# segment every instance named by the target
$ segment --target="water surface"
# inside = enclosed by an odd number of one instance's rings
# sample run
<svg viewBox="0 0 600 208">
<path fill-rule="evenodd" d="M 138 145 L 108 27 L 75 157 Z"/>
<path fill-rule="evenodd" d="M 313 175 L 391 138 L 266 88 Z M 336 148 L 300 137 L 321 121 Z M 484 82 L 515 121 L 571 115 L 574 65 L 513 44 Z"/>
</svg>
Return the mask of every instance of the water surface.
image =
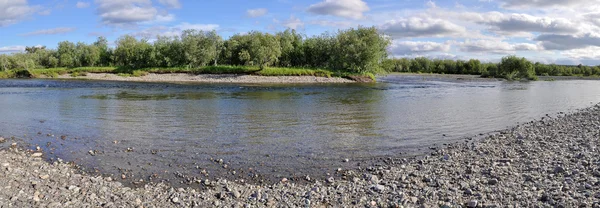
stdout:
<svg viewBox="0 0 600 208">
<path fill-rule="evenodd" d="M 460 81 L 450 79 L 403 75 L 381 78 L 379 84 L 248 85 L 222 84 L 162 84 L 100 81 L 50 80 L 0 80 L 0 135 L 19 137 L 50 152 L 50 158 L 58 157 L 104 173 L 147 179 L 152 174 L 160 180 L 184 175 L 199 178 L 220 176 L 250 178 L 257 174 L 267 179 L 272 178 L 309 175 L 319 178 L 339 167 L 351 168 L 374 158 L 410 155 L 430 146 L 458 141 L 462 138 L 501 129 L 552 114 L 588 107 L 600 101 L 600 81 L 583 80 L 542 82 Z M 88 150 L 97 150 L 96 156 L 88 155 Z M 227 166 L 213 162 L 221 158 Z M 351 163 L 340 163 L 348 157 Z"/>
</svg>

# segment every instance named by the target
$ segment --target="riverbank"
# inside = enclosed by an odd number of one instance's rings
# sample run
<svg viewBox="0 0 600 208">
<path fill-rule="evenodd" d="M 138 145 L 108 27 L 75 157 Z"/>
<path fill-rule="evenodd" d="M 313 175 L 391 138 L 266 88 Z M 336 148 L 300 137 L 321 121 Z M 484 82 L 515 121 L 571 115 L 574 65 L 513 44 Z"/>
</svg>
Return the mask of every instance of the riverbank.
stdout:
<svg viewBox="0 0 600 208">
<path fill-rule="evenodd" d="M 66 74 L 55 77 L 61 79 L 79 79 L 98 80 L 121 81 L 152 82 L 177 82 L 200 83 L 284 83 L 288 84 L 305 83 L 353 83 L 356 81 L 338 77 L 297 76 L 267 76 L 247 75 L 225 74 L 204 74 L 196 75 L 184 73 L 159 74 L 155 73 L 149 73 L 146 75 L 137 77 L 131 76 L 120 76 L 116 74 L 108 73 L 89 73 L 84 76 L 76 76 L 76 77 Z"/>
<path fill-rule="evenodd" d="M 439 79 L 451 80 L 460 81 L 505 81 L 505 79 L 501 78 L 486 77 L 482 77 L 479 75 L 455 74 L 444 74 L 422 73 L 404 73 L 394 72 L 387 75 L 400 76 L 417 76 L 426 78 Z M 538 76 L 539 81 L 547 81 L 568 80 L 600 80 L 600 76 Z M 381 77 L 386 77 L 385 75 Z"/>
<path fill-rule="evenodd" d="M 39 157 L 46 153 L 20 150 L 16 147 L 0 150 L 0 180 L 4 185 L 0 187 L 0 204 L 18 207 L 27 207 L 45 205 L 60 207 L 100 206 L 155 207 L 179 206 L 183 207 L 242 206 L 260 207 L 267 206 L 317 207 L 322 206 L 357 206 L 384 207 L 400 205 L 411 207 L 422 205 L 429 206 L 459 206 L 475 207 L 494 206 L 534 207 L 541 206 L 570 207 L 600 207 L 600 158 L 599 142 L 600 126 L 600 104 L 568 115 L 561 114 L 555 118 L 547 117 L 497 133 L 481 139 L 469 139 L 464 143 L 451 144 L 424 157 L 415 159 L 387 158 L 384 165 L 374 166 L 356 171 L 339 170 L 340 178 L 329 178 L 324 181 L 311 180 L 306 185 L 298 185 L 284 178 L 278 183 L 262 186 L 239 183 L 223 180 L 198 180 L 193 185 L 202 189 L 183 188 L 175 189 L 163 184 L 149 184 L 142 188 L 131 189 L 112 179 L 79 174 L 71 165 L 62 163 L 49 164 Z M 10 139 L 3 139 L 8 143 L 15 142 Z"/>
</svg>

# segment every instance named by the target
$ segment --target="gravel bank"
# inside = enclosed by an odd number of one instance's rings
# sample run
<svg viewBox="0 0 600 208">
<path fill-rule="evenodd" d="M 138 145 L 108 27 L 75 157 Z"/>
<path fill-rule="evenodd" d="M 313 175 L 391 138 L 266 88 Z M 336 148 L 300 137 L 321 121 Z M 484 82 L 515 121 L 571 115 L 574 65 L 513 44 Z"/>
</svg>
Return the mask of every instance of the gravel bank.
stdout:
<svg viewBox="0 0 600 208">
<path fill-rule="evenodd" d="M 224 74 L 210 74 L 192 75 L 183 73 L 163 74 L 159 74 L 151 73 L 145 76 L 139 77 L 125 77 L 114 74 L 106 73 L 88 73 L 86 76 L 72 77 L 68 74 L 59 76 L 60 79 L 81 79 L 100 80 L 123 81 L 152 82 L 183 82 L 206 83 L 354 83 L 354 81 L 347 79 L 336 77 L 326 78 L 328 77 L 300 76 L 266 76 L 246 75 Z"/>
<path fill-rule="evenodd" d="M 393 207 L 397 206 L 416 207 L 575 207 L 600 207 L 600 104 L 568 115 L 561 115 L 557 118 L 548 117 L 509 129 L 474 142 L 467 142 L 449 145 L 442 149 L 434 150 L 430 155 L 416 159 L 387 159 L 387 165 L 367 168 L 361 171 L 340 171 L 344 177 L 317 181 L 313 180 L 307 185 L 296 185 L 285 179 L 278 183 L 266 186 L 236 183 L 224 180 L 212 181 L 198 181 L 194 187 L 174 189 L 162 184 L 149 184 L 143 188 L 131 189 L 107 178 L 78 174 L 70 165 L 63 163 L 48 164 L 40 157 L 42 153 L 11 148 L 0 150 L 0 205 L 19 207 L 84 207 L 88 206 L 95 207 L 254 207 Z"/>
</svg>

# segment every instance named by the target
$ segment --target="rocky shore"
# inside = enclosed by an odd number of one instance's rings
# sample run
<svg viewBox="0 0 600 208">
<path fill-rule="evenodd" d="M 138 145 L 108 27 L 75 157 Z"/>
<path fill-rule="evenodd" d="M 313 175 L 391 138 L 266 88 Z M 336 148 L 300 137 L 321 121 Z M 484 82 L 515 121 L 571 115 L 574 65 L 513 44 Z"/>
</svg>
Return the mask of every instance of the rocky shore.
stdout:
<svg viewBox="0 0 600 208">
<path fill-rule="evenodd" d="M 548 117 L 522 125 L 479 139 L 468 139 L 463 143 L 450 144 L 440 149 L 433 150 L 429 155 L 412 159 L 388 158 L 385 165 L 369 167 L 360 171 L 340 170 L 342 177 L 319 181 L 307 178 L 311 182 L 300 186 L 284 178 L 279 183 L 263 186 L 244 184 L 223 180 L 202 180 L 195 182 L 203 189 L 183 188 L 175 189 L 163 184 L 149 184 L 142 188 L 128 188 L 110 178 L 80 174 L 67 163 L 48 163 L 43 160 L 43 152 L 20 149 L 16 143 L 0 151 L 0 206 L 5 207 L 600 207 L 600 114 L 600 104 L 568 115 L 562 114 L 555 118 Z M 8 139 L 0 139 L 0 142 L 14 142 Z"/>
<path fill-rule="evenodd" d="M 356 81 L 338 77 L 328 77 L 302 76 L 268 76 L 246 75 L 224 74 L 205 74 L 195 75 L 182 73 L 162 74 L 149 73 L 148 75 L 137 77 L 131 77 L 119 76 L 115 74 L 105 73 L 89 73 L 84 76 L 73 77 L 70 75 L 61 75 L 57 78 L 64 79 L 79 79 L 100 80 L 123 81 L 152 82 L 180 82 L 203 83 L 282 83 L 286 84 L 309 83 L 352 83 Z"/>
</svg>

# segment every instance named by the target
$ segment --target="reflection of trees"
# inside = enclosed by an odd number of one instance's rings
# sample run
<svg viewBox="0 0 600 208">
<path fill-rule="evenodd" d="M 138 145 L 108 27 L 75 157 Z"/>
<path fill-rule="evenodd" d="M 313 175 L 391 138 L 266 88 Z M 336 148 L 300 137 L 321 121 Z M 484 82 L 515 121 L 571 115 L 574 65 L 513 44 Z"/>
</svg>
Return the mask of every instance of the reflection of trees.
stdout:
<svg viewBox="0 0 600 208">
<path fill-rule="evenodd" d="M 384 136 L 378 132 L 378 123 L 383 117 L 382 101 L 384 97 L 384 92 L 380 90 L 363 87 L 350 87 L 333 93 L 327 93 L 325 97 L 319 101 L 318 106 L 323 107 L 318 118 L 315 122 L 319 132 L 323 135 L 318 142 L 323 144 L 323 150 L 326 152 L 333 151 L 357 151 L 353 153 L 364 152 L 371 147 L 379 146 Z"/>
</svg>

